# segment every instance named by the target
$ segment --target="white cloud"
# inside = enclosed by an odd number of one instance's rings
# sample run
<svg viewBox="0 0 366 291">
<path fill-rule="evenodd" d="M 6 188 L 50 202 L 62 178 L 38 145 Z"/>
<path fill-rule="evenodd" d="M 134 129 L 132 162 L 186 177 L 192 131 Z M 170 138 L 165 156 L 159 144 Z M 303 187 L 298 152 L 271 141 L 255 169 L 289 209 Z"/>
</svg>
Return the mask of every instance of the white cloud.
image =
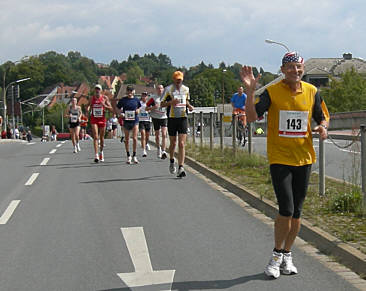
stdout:
<svg viewBox="0 0 366 291">
<path fill-rule="evenodd" d="M 161 0 L 126 0 L 122 1 L 108 0 L 96 2 L 89 0 L 84 1 L 78 0 L 49 1 L 43 0 L 18 0 L 16 7 L 11 0 L 2 0 L 2 10 L 7 12 L 0 14 L 0 42 L 7 45 L 0 47 L 1 58 L 12 59 L 33 52 L 41 53 L 48 49 L 65 52 L 69 49 L 76 50 L 96 60 L 108 63 L 113 59 L 123 60 L 130 54 L 158 53 L 162 52 L 171 57 L 174 64 L 188 67 L 202 61 L 216 65 L 221 61 L 231 64 L 235 62 L 247 63 L 259 66 L 268 65 L 267 70 L 276 71 L 284 49 L 278 46 L 265 44 L 264 39 L 269 38 L 286 43 L 292 49 L 298 50 L 306 57 L 340 56 L 344 51 L 352 51 L 357 56 L 365 58 L 364 48 L 366 44 L 362 29 L 366 26 L 363 14 L 366 4 L 360 0 L 339 1 L 321 0 L 296 1 L 282 0 L 247 1 L 243 0 L 197 0 L 193 1 Z"/>
</svg>

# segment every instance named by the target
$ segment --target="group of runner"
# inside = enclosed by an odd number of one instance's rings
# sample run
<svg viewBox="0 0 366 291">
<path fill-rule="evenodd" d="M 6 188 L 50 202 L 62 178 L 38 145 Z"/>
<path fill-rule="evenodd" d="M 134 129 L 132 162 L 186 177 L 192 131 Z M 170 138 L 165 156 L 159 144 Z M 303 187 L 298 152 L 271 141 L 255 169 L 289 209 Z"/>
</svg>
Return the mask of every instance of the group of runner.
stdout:
<svg viewBox="0 0 366 291">
<path fill-rule="evenodd" d="M 141 137 L 142 157 L 146 157 L 147 153 L 150 149 L 149 142 L 152 121 L 155 133 L 155 139 L 157 147 L 157 158 L 165 160 L 168 156 L 166 150 L 167 131 L 170 139 L 169 154 L 170 161 L 169 166 L 170 173 L 175 174 L 180 178 L 187 175 L 184 169 L 185 149 L 186 137 L 188 128 L 188 124 L 187 120 L 188 112 L 194 110 L 189 101 L 189 88 L 183 85 L 183 73 L 177 70 L 173 75 L 173 84 L 164 89 L 163 85 L 158 85 L 156 89 L 156 93 L 149 97 L 147 92 L 143 92 L 140 99 L 135 96 L 135 90 L 132 85 L 128 85 L 126 89 L 126 96 L 112 102 L 106 96 L 102 94 L 102 88 L 100 84 L 95 85 L 95 93 L 91 98 L 86 110 L 90 118 L 90 123 L 93 137 L 94 155 L 94 163 L 104 162 L 104 140 L 107 122 L 106 117 L 106 110 L 112 112 L 113 116 L 110 120 L 112 124 L 111 131 L 116 130 L 116 122 L 119 121 L 122 127 L 124 135 L 123 140 L 125 145 L 127 164 L 138 164 L 137 154 L 137 137 L 139 131 Z M 77 105 L 77 99 L 73 98 L 70 105 L 67 109 L 65 116 L 69 118 L 69 125 L 74 154 L 80 151 L 79 137 L 80 125 L 83 116 L 81 107 Z M 178 137 L 178 170 L 174 155 Z M 132 139 L 132 156 L 130 148 L 130 139 Z"/>
<path fill-rule="evenodd" d="M 279 208 L 274 228 L 274 245 L 269 263 L 265 266 L 265 274 L 276 279 L 282 274 L 295 274 L 299 271 L 294 265 L 291 249 L 300 229 L 302 207 L 307 191 L 312 164 L 316 161 L 315 153 L 312 142 L 312 131 L 317 132 L 321 139 L 326 139 L 329 116 L 327 108 L 316 87 L 301 80 L 304 72 L 304 60 L 297 52 L 289 52 L 283 56 L 281 70 L 284 76 L 283 80 L 269 86 L 259 97 L 254 97 L 260 75 L 255 77 L 251 66 L 243 66 L 241 73 L 241 79 L 245 88 L 240 87 L 237 95 L 232 98 L 233 113 L 241 114 L 244 122 L 251 122 L 263 117 L 264 113 L 268 112 L 267 118 L 268 122 L 267 153 L 270 166 L 270 173 Z M 94 138 L 95 162 L 103 161 L 103 152 L 105 125 L 105 108 L 122 116 L 127 158 L 127 163 L 138 163 L 136 155 L 138 129 L 140 129 L 144 156 L 145 156 L 151 115 L 156 134 L 155 139 L 158 146 L 158 157 L 165 158 L 165 137 L 167 128 L 170 142 L 169 149 L 169 172 L 183 178 L 186 174 L 184 169 L 185 147 L 188 126 L 187 117 L 188 111 L 194 110 L 189 101 L 189 88 L 183 85 L 183 73 L 177 70 L 173 75 L 173 84 L 165 88 L 158 86 L 156 95 L 148 99 L 146 94 L 142 94 L 142 101 L 134 96 L 134 89 L 131 85 L 127 87 L 127 96 L 122 98 L 112 106 L 107 97 L 101 95 L 101 85 L 96 85 L 96 95 L 92 97 L 88 111 L 91 111 L 91 122 Z M 76 109 L 74 99 L 69 111 L 71 126 L 72 117 L 81 113 Z M 129 147 L 130 133 L 133 140 L 133 153 L 131 158 Z M 178 172 L 174 153 L 178 141 Z M 310 127 L 312 118 L 318 125 L 314 128 Z M 78 149 L 78 145 L 76 137 L 72 144 Z M 160 146 L 160 130 L 163 135 Z M 100 140 L 98 153 L 98 135 Z"/>
</svg>

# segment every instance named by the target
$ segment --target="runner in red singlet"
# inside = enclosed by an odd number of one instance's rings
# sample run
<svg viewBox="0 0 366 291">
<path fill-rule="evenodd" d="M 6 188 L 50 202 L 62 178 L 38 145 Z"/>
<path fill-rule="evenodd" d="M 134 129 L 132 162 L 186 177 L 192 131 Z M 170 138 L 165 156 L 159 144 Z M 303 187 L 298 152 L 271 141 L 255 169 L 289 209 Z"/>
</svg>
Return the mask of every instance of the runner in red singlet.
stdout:
<svg viewBox="0 0 366 291">
<path fill-rule="evenodd" d="M 114 111 L 107 97 L 101 94 L 102 92 L 102 87 L 98 83 L 95 87 L 95 95 L 91 99 L 90 103 L 88 106 L 87 110 L 90 114 L 91 130 L 92 128 L 95 157 L 94 161 L 97 163 L 100 161 L 103 162 L 104 160 L 104 155 L 103 151 L 104 145 L 104 139 L 106 126 L 105 109 L 112 111 Z M 98 153 L 98 142 L 100 148 Z"/>
</svg>

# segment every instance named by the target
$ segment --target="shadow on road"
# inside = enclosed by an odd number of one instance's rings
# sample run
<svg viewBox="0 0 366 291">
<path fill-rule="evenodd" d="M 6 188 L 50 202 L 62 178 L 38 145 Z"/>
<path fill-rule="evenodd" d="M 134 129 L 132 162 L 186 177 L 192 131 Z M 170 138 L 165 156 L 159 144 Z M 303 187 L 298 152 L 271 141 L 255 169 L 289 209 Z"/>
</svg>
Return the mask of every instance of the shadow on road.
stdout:
<svg viewBox="0 0 366 291">
<path fill-rule="evenodd" d="M 172 284 L 171 290 L 181 291 L 198 290 L 213 290 L 226 289 L 237 285 L 241 285 L 251 281 L 266 281 L 270 280 L 263 272 L 258 274 L 245 276 L 229 280 L 202 281 L 198 281 L 178 282 Z M 148 291 L 169 290 L 169 286 L 164 284 L 162 285 L 144 286 L 133 289 L 126 287 L 122 288 L 99 290 L 100 291 L 128 291 L 135 290 L 144 291 Z M 241 287 L 244 288 L 244 286 Z"/>
</svg>

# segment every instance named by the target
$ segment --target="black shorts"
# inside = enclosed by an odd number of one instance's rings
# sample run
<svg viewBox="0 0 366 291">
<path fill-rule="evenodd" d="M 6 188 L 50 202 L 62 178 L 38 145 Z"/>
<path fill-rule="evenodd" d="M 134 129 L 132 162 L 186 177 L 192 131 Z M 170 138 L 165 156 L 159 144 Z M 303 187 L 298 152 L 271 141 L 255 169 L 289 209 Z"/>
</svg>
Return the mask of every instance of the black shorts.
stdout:
<svg viewBox="0 0 366 291">
<path fill-rule="evenodd" d="M 178 134 L 187 134 L 188 122 L 186 117 L 181 117 L 183 118 L 168 118 L 168 132 L 169 136 L 176 136 L 178 132 Z"/>
<path fill-rule="evenodd" d="M 152 118 L 153 126 L 155 131 L 162 129 L 160 128 L 163 127 L 167 127 L 167 118 L 161 119 L 156 118 Z"/>
<path fill-rule="evenodd" d="M 140 131 L 144 130 L 146 131 L 150 131 L 151 127 L 151 122 L 149 121 L 140 121 L 139 124 L 139 129 Z"/>
<path fill-rule="evenodd" d="M 73 123 L 69 122 L 69 128 L 75 128 L 79 126 L 80 124 L 80 122 Z"/>
<path fill-rule="evenodd" d="M 300 218 L 301 214 L 302 207 L 307 191 L 310 176 L 311 172 L 311 165 L 299 166 L 292 166 L 277 164 L 273 164 L 269 166 L 273 185 L 279 207 L 279 215 L 287 217 Z"/>
<path fill-rule="evenodd" d="M 117 125 L 112 125 L 112 130 L 113 130 L 117 129 Z"/>
<path fill-rule="evenodd" d="M 123 127 L 124 129 L 129 131 L 133 129 L 136 124 L 137 126 L 138 122 L 134 121 L 124 121 Z"/>
</svg>

